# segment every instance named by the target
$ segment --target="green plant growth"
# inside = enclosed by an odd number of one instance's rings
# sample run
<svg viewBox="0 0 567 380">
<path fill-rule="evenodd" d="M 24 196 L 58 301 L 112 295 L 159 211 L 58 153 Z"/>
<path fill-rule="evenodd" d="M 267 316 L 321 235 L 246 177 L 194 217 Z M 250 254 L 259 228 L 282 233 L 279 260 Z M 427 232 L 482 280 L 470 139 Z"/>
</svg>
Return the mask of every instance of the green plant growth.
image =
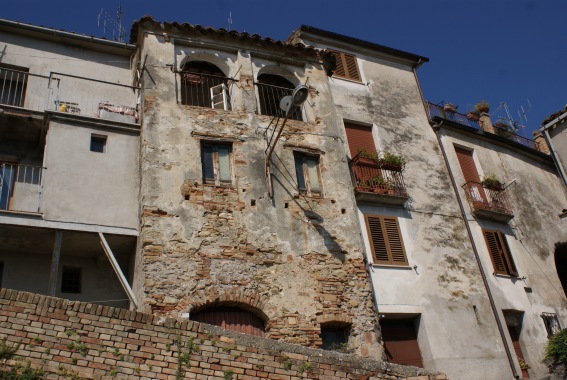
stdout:
<svg viewBox="0 0 567 380">
<path fill-rule="evenodd" d="M 376 176 L 375 176 L 369 180 L 369 183 L 370 187 L 388 187 L 392 186 L 392 182 L 380 175 Z"/>
<path fill-rule="evenodd" d="M 291 360 L 290 362 L 289 359 L 286 359 L 282 364 L 283 368 L 286 370 L 290 370 L 292 366 Z"/>
<path fill-rule="evenodd" d="M 474 111 L 478 113 L 483 112 L 488 112 L 490 106 L 488 102 L 484 100 L 479 101 L 474 107 Z"/>
<path fill-rule="evenodd" d="M 39 369 L 35 369 L 31 368 L 31 364 L 29 361 L 24 365 L 18 363 L 9 370 L 8 371 L 0 370 L 0 379 L 13 380 L 38 380 L 43 378 L 43 371 Z M 0 342 L 0 362 L 2 362 L 2 366 L 5 367 L 6 361 L 12 359 L 15 355 L 19 348 L 21 343 L 13 344 L 7 343 L 7 338 L 3 338 Z"/>
<path fill-rule="evenodd" d="M 401 168 L 405 166 L 406 162 L 405 158 L 401 155 L 397 155 L 387 151 L 385 151 L 382 158 L 380 160 L 382 164 L 385 164 L 393 166 L 397 166 Z"/>
<path fill-rule="evenodd" d="M 489 189 L 499 190 L 503 187 L 501 182 L 495 174 L 490 174 L 485 176 L 484 176 L 481 182 L 481 184 L 485 187 Z"/>
<path fill-rule="evenodd" d="M 547 344 L 545 355 L 545 359 L 552 360 L 554 364 L 563 364 L 567 365 L 567 329 L 564 329 L 552 336 L 549 340 Z"/>
<path fill-rule="evenodd" d="M 230 369 L 223 369 L 223 376 L 224 380 L 232 380 L 234 375 L 234 372 Z"/>
<path fill-rule="evenodd" d="M 357 153 L 358 151 L 358 156 L 361 157 L 371 159 L 378 162 L 379 156 L 377 151 L 373 152 L 370 152 L 363 148 L 358 148 Z"/>
<path fill-rule="evenodd" d="M 308 372 L 312 370 L 313 368 L 313 366 L 311 362 L 305 362 L 299 367 L 298 371 L 299 373 Z"/>
</svg>

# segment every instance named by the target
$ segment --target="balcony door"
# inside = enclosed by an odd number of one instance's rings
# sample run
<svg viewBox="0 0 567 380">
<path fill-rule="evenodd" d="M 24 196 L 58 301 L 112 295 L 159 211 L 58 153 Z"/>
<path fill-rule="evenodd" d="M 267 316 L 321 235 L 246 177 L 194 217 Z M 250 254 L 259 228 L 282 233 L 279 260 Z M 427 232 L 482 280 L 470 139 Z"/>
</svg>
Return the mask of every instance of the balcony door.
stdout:
<svg viewBox="0 0 567 380">
<path fill-rule="evenodd" d="M 480 177 L 473 159 L 473 151 L 458 147 L 455 146 L 455 151 L 465 180 L 466 186 L 471 197 L 475 208 L 484 208 L 487 203 L 487 199 L 483 186 L 482 188 Z"/>
<path fill-rule="evenodd" d="M 12 202 L 17 168 L 15 164 L 0 161 L 0 210 L 10 210 Z"/>
</svg>

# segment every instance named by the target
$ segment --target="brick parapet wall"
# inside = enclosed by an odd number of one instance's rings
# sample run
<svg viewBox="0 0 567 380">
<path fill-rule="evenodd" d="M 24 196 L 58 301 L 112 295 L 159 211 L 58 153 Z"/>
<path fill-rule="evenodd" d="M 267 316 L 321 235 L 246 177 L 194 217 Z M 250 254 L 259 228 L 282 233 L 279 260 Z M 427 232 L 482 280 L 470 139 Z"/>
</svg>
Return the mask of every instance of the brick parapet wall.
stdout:
<svg viewBox="0 0 567 380">
<path fill-rule="evenodd" d="M 8 361 L 8 366 L 14 366 L 21 360 L 29 362 L 32 368 L 43 369 L 49 378 L 77 378 L 100 379 L 108 378 L 151 379 L 175 379 L 182 378 L 211 379 L 254 379 L 263 378 L 289 380 L 306 378 L 311 379 L 375 379 L 418 380 L 447 379 L 444 375 L 413 367 L 402 366 L 339 353 L 320 350 L 241 334 L 197 322 L 167 318 L 116 308 L 66 300 L 0 288 L 0 338 L 6 337 L 9 345 L 20 343 L 16 358 Z"/>
</svg>

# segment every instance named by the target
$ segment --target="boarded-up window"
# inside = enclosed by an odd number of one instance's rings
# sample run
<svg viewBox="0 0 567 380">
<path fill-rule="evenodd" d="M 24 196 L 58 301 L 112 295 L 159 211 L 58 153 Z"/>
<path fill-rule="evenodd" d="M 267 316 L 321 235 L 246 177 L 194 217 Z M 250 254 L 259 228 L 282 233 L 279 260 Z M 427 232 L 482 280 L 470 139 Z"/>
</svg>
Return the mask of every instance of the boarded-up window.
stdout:
<svg viewBox="0 0 567 380">
<path fill-rule="evenodd" d="M 423 364 L 417 340 L 417 336 L 415 327 L 416 319 L 382 319 L 380 323 L 384 347 L 388 362 L 404 365 L 409 365 L 423 368 Z"/>
<path fill-rule="evenodd" d="M 401 265 L 408 265 L 406 254 L 400 231 L 398 222 L 396 217 L 390 217 L 374 215 L 365 215 L 366 225 L 370 242 L 374 263 L 378 264 Z"/>
<path fill-rule="evenodd" d="M 304 154 L 296 152 L 294 152 L 296 175 L 299 193 L 309 196 L 321 196 L 321 185 L 319 165 L 319 157 Z"/>
<path fill-rule="evenodd" d="M 505 275 L 518 276 L 518 272 L 505 236 L 499 231 L 483 230 L 483 233 L 492 262 L 494 267 L 495 273 Z"/>
<path fill-rule="evenodd" d="M 249 311 L 234 307 L 213 307 L 197 312 L 191 316 L 191 320 L 205 323 L 221 327 L 230 330 L 256 336 L 264 336 L 264 321 Z"/>
<path fill-rule="evenodd" d="M 350 154 L 351 158 L 356 156 L 359 151 L 366 151 L 370 153 L 376 152 L 376 148 L 374 142 L 372 134 L 372 127 L 359 125 L 346 122 L 344 122 Z"/>
<path fill-rule="evenodd" d="M 356 56 L 351 54 L 335 51 L 331 51 L 335 57 L 336 61 L 336 68 L 334 71 L 333 76 L 352 80 L 357 81 L 361 81 L 360 73 L 359 73 Z"/>
<path fill-rule="evenodd" d="M 202 143 L 201 148 L 202 169 L 203 177 L 203 183 L 212 184 L 219 186 L 230 186 L 232 183 L 232 176 L 231 172 L 232 164 L 232 148 L 230 144 Z"/>
</svg>

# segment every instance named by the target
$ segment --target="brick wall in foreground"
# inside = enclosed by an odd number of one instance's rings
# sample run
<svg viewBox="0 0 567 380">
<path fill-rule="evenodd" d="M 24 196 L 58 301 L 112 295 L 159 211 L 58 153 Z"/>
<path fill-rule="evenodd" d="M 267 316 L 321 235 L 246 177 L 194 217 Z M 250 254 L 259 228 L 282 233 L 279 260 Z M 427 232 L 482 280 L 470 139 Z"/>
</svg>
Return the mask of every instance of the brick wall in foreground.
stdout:
<svg viewBox="0 0 567 380">
<path fill-rule="evenodd" d="M 444 375 L 416 368 L 374 361 L 356 356 L 314 349 L 241 334 L 204 324 L 185 320 L 161 319 L 156 316 L 120 309 L 4 289 L 0 289 L 0 338 L 7 338 L 8 344 L 20 343 L 15 360 L 8 361 L 8 367 L 29 362 L 33 368 L 42 368 L 49 378 L 78 378 L 101 379 L 105 378 L 152 379 L 235 379 L 247 380 L 260 378 L 289 380 L 298 379 L 371 379 L 421 380 L 446 379 Z"/>
</svg>

